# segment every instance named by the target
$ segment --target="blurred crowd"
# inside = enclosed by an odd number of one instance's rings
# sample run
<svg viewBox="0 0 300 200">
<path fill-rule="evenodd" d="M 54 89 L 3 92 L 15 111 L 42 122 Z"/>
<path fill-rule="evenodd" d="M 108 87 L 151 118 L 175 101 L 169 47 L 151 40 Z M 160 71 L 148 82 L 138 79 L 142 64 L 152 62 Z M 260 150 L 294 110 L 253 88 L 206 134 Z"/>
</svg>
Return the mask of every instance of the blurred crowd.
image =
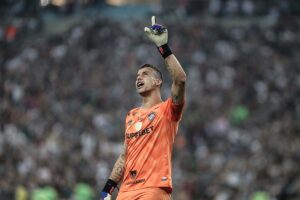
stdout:
<svg viewBox="0 0 300 200">
<path fill-rule="evenodd" d="M 11 26 L 0 22 L 1 103 L 0 164 L 0 199 L 36 200 L 51 199 L 95 199 L 104 184 L 121 149 L 124 137 L 124 120 L 128 110 L 139 105 L 140 99 L 135 90 L 135 78 L 138 67 L 145 63 L 157 65 L 163 71 L 165 82 L 161 90 L 165 100 L 170 94 L 170 78 L 164 67 L 164 63 L 153 44 L 146 39 L 142 30 L 149 18 L 122 22 L 99 18 L 80 21 L 65 32 L 50 36 L 43 35 L 44 24 L 37 18 L 24 18 L 15 21 Z M 247 25 L 227 23 L 210 23 L 196 18 L 179 18 L 176 22 L 166 17 L 160 22 L 167 25 L 170 34 L 169 41 L 171 48 L 181 62 L 187 74 L 186 107 L 174 148 L 173 168 L 174 200 L 295 200 L 300 198 L 300 122 L 300 67 L 299 63 L 300 45 L 300 29 L 297 19 L 290 15 L 276 16 L 273 24 L 263 24 L 251 23 Z"/>
<path fill-rule="evenodd" d="M 257 0 L 0 0 L 0 11 L 2 15 L 15 16 L 34 15 L 36 16 L 46 11 L 51 11 L 68 15 L 80 12 L 88 8 L 95 8 L 100 9 L 112 5 L 144 5 L 153 5 L 154 10 L 161 11 L 168 14 L 172 14 L 175 12 L 183 12 L 189 15 L 199 15 L 208 14 L 218 16 L 258 16 L 273 13 L 273 14 L 284 13 L 290 13 L 299 15 L 300 11 L 300 2 L 295 0 L 269 0 L 265 1 Z"/>
</svg>

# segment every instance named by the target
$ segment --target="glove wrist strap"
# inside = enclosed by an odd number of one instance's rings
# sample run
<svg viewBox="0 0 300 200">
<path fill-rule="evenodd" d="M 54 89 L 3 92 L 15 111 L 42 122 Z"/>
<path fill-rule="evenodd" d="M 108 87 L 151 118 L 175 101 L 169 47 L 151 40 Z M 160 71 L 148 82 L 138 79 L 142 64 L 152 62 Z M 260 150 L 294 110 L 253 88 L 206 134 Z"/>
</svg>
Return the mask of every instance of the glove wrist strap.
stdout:
<svg viewBox="0 0 300 200">
<path fill-rule="evenodd" d="M 167 58 L 168 56 L 172 54 L 172 52 L 168 45 L 169 44 L 165 44 L 159 47 L 157 47 L 159 51 L 163 58 Z"/>
<path fill-rule="evenodd" d="M 114 181 L 110 179 L 108 179 L 102 191 L 107 193 L 112 194 L 114 190 L 117 186 L 117 183 Z"/>
</svg>

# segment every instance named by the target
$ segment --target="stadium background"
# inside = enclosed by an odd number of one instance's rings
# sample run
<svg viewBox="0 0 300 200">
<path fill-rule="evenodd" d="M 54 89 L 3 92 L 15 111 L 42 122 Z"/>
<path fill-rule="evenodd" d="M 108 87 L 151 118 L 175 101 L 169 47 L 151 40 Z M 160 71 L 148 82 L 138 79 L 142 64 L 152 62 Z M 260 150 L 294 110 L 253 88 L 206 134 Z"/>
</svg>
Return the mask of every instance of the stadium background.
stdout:
<svg viewBox="0 0 300 200">
<path fill-rule="evenodd" d="M 300 2 L 296 0 L 198 0 L 160 0 L 152 1 L 106 0 L 1 0 L 0 7 L 1 118 L 0 149 L 0 200 L 96 199 L 122 147 L 124 119 L 127 111 L 138 104 L 140 99 L 135 90 L 135 75 L 138 66 L 144 63 L 158 65 L 164 72 L 165 81 L 162 92 L 165 99 L 169 94 L 170 80 L 163 66 L 163 61 L 153 45 L 144 37 L 143 26 L 150 24 L 150 15 L 156 15 L 158 20 L 169 28 L 171 46 L 186 71 L 188 77 L 186 109 L 175 144 L 173 166 L 174 200 L 300 200 L 300 194 L 300 122 L 300 68 L 299 64 L 300 48 L 299 18 Z"/>
</svg>

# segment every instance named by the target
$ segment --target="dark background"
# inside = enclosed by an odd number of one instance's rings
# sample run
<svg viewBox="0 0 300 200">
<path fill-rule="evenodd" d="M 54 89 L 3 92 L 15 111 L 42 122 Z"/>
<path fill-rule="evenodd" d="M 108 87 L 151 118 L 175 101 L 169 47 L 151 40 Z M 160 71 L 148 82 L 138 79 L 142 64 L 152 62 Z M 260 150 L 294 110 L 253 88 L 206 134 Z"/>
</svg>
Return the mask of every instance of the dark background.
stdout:
<svg viewBox="0 0 300 200">
<path fill-rule="evenodd" d="M 299 19 L 300 3 L 296 0 L 201 0 L 121 1 L 116 5 L 117 1 L 83 0 L 0 0 L 0 64 L 1 68 L 0 167 L 0 199 L 34 200 L 75 199 L 96 199 L 103 186 L 122 147 L 124 120 L 128 110 L 139 105 L 140 99 L 135 90 L 135 77 L 138 66 L 147 63 L 156 65 L 164 72 L 165 82 L 162 89 L 164 99 L 170 96 L 170 79 L 164 67 L 164 63 L 154 46 L 143 34 L 144 26 L 150 25 L 150 15 L 156 15 L 158 23 L 166 25 L 169 30 L 169 40 L 171 48 L 182 64 L 187 74 L 186 108 L 174 146 L 173 167 L 174 200 L 300 200 L 300 173 L 299 169 L 300 155 L 300 70 L 299 61 L 300 45 Z"/>
</svg>

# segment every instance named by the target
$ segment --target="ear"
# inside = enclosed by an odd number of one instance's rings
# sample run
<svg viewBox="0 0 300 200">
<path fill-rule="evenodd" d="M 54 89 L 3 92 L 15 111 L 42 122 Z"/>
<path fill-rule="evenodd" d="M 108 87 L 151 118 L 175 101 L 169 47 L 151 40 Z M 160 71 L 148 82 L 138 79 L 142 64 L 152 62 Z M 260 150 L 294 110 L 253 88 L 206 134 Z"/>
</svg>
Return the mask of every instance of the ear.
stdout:
<svg viewBox="0 0 300 200">
<path fill-rule="evenodd" d="M 159 86 L 160 85 L 162 84 L 162 80 L 157 78 L 153 81 L 155 81 L 155 85 Z"/>
</svg>

